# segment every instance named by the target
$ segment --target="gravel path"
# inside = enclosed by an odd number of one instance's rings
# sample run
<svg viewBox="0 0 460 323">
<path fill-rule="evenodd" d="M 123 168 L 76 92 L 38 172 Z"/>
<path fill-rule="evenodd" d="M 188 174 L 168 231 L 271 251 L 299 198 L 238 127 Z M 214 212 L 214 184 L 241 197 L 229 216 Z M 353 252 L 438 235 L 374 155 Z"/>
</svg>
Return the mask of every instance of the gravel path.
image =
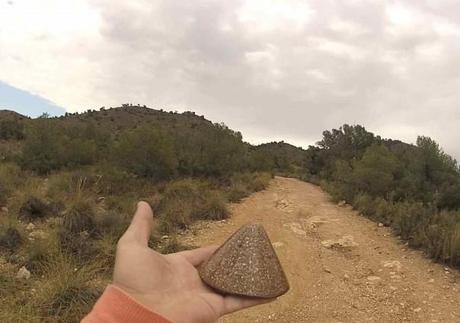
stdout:
<svg viewBox="0 0 460 323">
<path fill-rule="evenodd" d="M 289 178 L 276 177 L 265 191 L 255 193 L 241 203 L 231 205 L 232 217 L 226 221 L 198 224 L 182 237 L 182 241 L 199 246 L 222 243 L 228 236 L 245 223 L 256 222 L 263 224 L 271 239 L 291 284 L 291 290 L 275 302 L 223 317 L 222 322 L 460 322 L 460 273 L 432 262 L 417 251 L 409 249 L 392 234 L 391 230 L 366 219 L 347 205 L 339 206 L 330 202 L 328 196 L 317 186 Z"/>
</svg>

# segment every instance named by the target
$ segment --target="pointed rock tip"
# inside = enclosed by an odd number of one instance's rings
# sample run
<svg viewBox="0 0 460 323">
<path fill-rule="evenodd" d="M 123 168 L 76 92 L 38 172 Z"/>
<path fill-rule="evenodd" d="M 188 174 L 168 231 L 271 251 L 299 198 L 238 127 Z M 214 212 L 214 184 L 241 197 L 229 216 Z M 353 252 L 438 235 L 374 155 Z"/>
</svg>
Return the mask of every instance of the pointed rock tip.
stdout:
<svg viewBox="0 0 460 323">
<path fill-rule="evenodd" d="M 289 290 L 289 285 L 285 274 L 268 236 L 263 226 L 257 223 L 245 224 L 238 230 L 220 247 L 215 252 L 209 259 L 200 266 L 199 271 L 200 276 L 205 283 L 211 287 L 223 293 L 254 297 L 267 298 L 274 298 L 282 295 Z"/>
</svg>

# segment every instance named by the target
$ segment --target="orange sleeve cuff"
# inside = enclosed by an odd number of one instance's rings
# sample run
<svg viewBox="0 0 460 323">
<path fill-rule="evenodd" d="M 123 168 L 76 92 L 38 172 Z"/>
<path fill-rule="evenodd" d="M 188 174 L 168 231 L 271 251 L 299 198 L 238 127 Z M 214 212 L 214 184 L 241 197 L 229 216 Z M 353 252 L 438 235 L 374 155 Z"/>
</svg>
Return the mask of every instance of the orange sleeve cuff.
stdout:
<svg viewBox="0 0 460 323">
<path fill-rule="evenodd" d="M 123 291 L 114 285 L 108 285 L 102 296 L 98 299 L 91 312 L 80 322 L 85 323 L 123 323 L 127 322 L 146 323 L 172 323 L 172 322 L 158 314 L 155 313 L 137 302 Z"/>
</svg>

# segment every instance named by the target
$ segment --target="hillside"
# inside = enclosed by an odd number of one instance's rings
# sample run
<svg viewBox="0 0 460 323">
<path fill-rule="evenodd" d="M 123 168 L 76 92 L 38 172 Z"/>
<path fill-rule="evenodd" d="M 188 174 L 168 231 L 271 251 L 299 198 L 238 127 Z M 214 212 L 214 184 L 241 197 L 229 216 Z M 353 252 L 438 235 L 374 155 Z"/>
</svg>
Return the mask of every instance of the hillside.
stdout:
<svg viewBox="0 0 460 323">
<path fill-rule="evenodd" d="M 239 201 L 253 192 L 263 190 L 269 183 L 272 172 L 291 172 L 296 161 L 277 164 L 280 153 L 271 154 L 270 150 L 283 150 L 284 144 L 273 143 L 268 150 L 264 147 L 265 158 L 260 159 L 259 148 L 244 142 L 240 133 L 190 112 L 176 113 L 134 106 L 123 107 L 51 118 L 46 116 L 30 119 L 12 112 L 5 111 L 0 114 L 0 256 L 0 322 L 18 321 L 31 322 L 47 320 L 55 322 L 76 322 L 87 312 L 111 277 L 116 243 L 128 224 L 137 201 L 146 199 L 154 208 L 159 221 L 150 243 L 155 250 L 166 253 L 194 247 L 179 243 L 176 236 L 195 222 L 202 220 L 221 220 L 230 216 L 227 203 Z"/>
<path fill-rule="evenodd" d="M 43 131 L 58 133 L 72 141 L 84 141 L 92 147 L 86 147 L 86 150 L 105 150 L 109 146 L 119 141 L 120 137 L 129 132 L 139 132 L 144 130 L 161 132 L 160 136 L 164 137 L 173 144 L 178 161 L 180 172 L 190 175 L 219 175 L 223 170 L 215 169 L 207 172 L 202 165 L 198 166 L 197 163 L 220 163 L 226 160 L 226 165 L 221 167 L 270 171 L 275 170 L 286 174 L 293 173 L 304 166 L 305 150 L 281 142 L 255 146 L 243 142 L 241 133 L 231 130 L 221 123 L 214 123 L 192 112 L 178 113 L 152 109 L 142 106 L 124 105 L 118 108 L 102 109 L 98 111 L 92 110 L 82 113 L 68 113 L 64 116 L 49 118 L 30 119 L 13 112 L 5 111 L 3 120 L 18 133 L 14 136 L 6 135 L 2 137 L 0 131 L 0 139 L 22 139 L 27 128 L 37 129 L 41 127 Z M 237 151 L 240 161 L 230 160 Z M 82 160 L 90 160 L 92 156 L 80 156 Z M 15 115 L 15 123 L 10 123 L 10 117 Z M 189 159 L 184 155 L 195 155 Z M 94 161 L 88 162 L 83 161 L 83 165 Z M 51 171 L 43 169 L 38 171 Z"/>
<path fill-rule="evenodd" d="M 239 202 L 253 193 L 264 190 L 276 175 L 299 178 L 319 185 L 329 193 L 332 201 L 353 206 L 355 210 L 386 227 L 411 247 L 423 250 L 425 254 L 437 261 L 453 267 L 460 266 L 460 171 L 457 163 L 431 138 L 420 136 L 413 145 L 375 135 L 359 125 L 344 125 L 338 129 L 326 130 L 318 143 L 305 150 L 283 142 L 275 142 L 254 146 L 244 141 L 241 133 L 190 112 L 176 113 L 125 104 L 121 107 L 51 118 L 46 116 L 32 119 L 7 111 L 0 111 L 0 286 L 0 321 L 41 321 L 66 322 L 77 321 L 87 312 L 110 278 L 113 265 L 116 243 L 128 224 L 137 201 L 144 200 L 150 203 L 157 217 L 157 225 L 149 245 L 159 252 L 168 253 L 194 247 L 194 243 L 178 238 L 202 221 L 223 221 L 231 216 L 232 208 L 229 203 Z M 282 200 L 275 202 L 281 208 L 288 208 Z M 304 204 L 297 199 L 295 204 Z"/>
<path fill-rule="evenodd" d="M 10 110 L 0 110 L 0 120 L 24 120 L 29 119 L 29 118 L 18 113 Z"/>
</svg>

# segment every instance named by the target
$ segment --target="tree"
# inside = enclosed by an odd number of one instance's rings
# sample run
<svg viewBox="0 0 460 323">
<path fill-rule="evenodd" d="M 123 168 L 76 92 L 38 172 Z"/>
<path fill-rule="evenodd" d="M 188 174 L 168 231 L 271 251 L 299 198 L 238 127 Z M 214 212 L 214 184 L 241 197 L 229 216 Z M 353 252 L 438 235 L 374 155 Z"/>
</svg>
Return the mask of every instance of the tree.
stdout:
<svg viewBox="0 0 460 323">
<path fill-rule="evenodd" d="M 395 187 L 395 176 L 400 167 L 398 159 L 382 144 L 375 144 L 367 148 L 361 160 L 357 161 L 353 163 L 352 183 L 354 184 L 357 190 L 367 193 L 374 197 L 379 196 L 386 197 Z"/>
<path fill-rule="evenodd" d="M 115 148 L 115 155 L 119 165 L 137 175 L 152 178 L 158 180 L 166 179 L 171 177 L 175 174 L 177 167 L 177 161 L 174 150 L 172 138 L 158 130 L 144 126 L 122 134 Z"/>
<path fill-rule="evenodd" d="M 28 127 L 26 131 L 26 137 L 20 161 L 21 167 L 35 171 L 40 174 L 44 174 L 49 172 L 54 169 L 62 168 L 62 163 L 60 151 L 61 147 L 59 140 L 63 136 L 58 126 L 49 119 L 44 118 L 38 120 Z"/>
<path fill-rule="evenodd" d="M 24 138 L 24 128 L 23 123 L 17 120 L 1 120 L 0 123 L 0 139 L 6 140 L 15 139 L 19 140 Z"/>
</svg>

